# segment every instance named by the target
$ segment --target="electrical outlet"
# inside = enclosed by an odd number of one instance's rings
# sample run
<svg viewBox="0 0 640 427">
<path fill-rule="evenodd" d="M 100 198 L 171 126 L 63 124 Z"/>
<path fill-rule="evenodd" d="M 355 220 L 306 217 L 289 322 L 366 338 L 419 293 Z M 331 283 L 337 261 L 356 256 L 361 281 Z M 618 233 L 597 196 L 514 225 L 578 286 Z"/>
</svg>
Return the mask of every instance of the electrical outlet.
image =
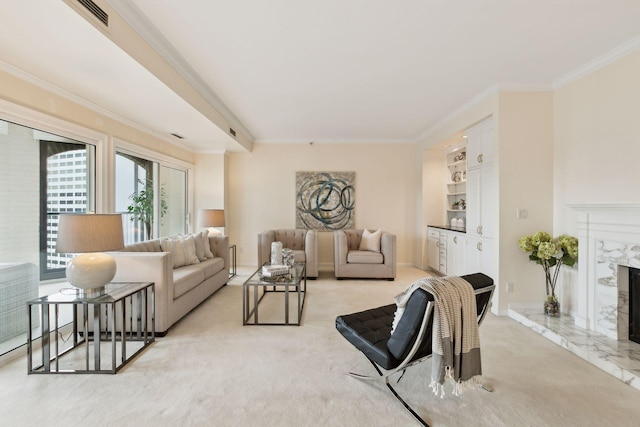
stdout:
<svg viewBox="0 0 640 427">
<path fill-rule="evenodd" d="M 509 293 L 513 293 L 514 284 L 511 282 L 507 282 L 506 285 L 506 292 Z"/>
</svg>

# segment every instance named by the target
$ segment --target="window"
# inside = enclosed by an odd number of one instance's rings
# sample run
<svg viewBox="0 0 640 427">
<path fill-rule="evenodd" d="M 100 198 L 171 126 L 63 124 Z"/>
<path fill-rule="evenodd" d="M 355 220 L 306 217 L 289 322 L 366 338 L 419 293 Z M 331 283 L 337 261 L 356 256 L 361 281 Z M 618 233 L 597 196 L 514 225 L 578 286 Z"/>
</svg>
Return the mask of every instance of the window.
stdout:
<svg viewBox="0 0 640 427">
<path fill-rule="evenodd" d="M 88 198 L 86 194 L 54 190 L 53 187 L 58 187 L 58 183 L 63 181 L 86 186 L 87 182 L 95 182 L 93 167 L 95 163 L 95 146 L 54 136 L 57 140 L 43 139 L 38 139 L 40 152 L 40 192 L 41 196 L 40 211 L 40 279 L 44 280 L 64 277 L 64 269 L 66 265 L 66 261 L 72 255 L 56 253 L 57 232 L 58 218 L 61 213 L 85 213 L 96 210 L 92 198 Z M 89 160 L 88 166 L 71 171 L 64 167 L 72 162 L 62 161 L 72 156 L 78 156 Z M 50 136 L 37 131 L 37 138 L 50 138 Z M 59 177 L 60 173 L 67 176 Z"/>
<path fill-rule="evenodd" d="M 123 227 L 125 231 L 125 244 L 187 232 L 188 226 L 187 203 L 187 171 L 166 165 L 134 155 L 122 152 L 116 152 L 116 212 L 123 214 Z"/>
<path fill-rule="evenodd" d="M 55 252 L 57 233 L 57 215 L 63 211 L 84 212 L 95 209 L 95 145 L 0 119 L 0 202 L 3 207 L 0 211 L 0 279 L 0 338 L 0 356 L 26 343 L 27 321 L 26 302 L 35 298 L 60 291 L 65 285 L 44 279 L 63 278 L 66 265 L 66 256 Z M 87 162 L 79 173 L 64 174 L 60 172 L 68 167 L 62 165 L 68 155 L 78 156 L 79 160 Z M 65 187 L 68 179 L 83 186 L 80 197 Z"/>
</svg>

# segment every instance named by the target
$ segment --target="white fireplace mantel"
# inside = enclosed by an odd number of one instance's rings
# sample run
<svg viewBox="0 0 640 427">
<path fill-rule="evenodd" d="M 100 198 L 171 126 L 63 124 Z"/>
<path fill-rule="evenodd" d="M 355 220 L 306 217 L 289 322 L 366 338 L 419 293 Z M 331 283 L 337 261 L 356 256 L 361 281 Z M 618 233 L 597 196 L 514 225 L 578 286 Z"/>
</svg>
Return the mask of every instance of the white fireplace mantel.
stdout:
<svg viewBox="0 0 640 427">
<path fill-rule="evenodd" d="M 578 212 L 578 230 L 579 248 L 578 271 L 578 300 L 574 311 L 575 324 L 583 328 L 600 332 L 614 339 L 620 339 L 628 330 L 628 325 L 623 325 L 628 319 L 628 291 L 626 279 L 621 278 L 621 282 L 617 282 L 617 271 L 630 267 L 640 267 L 640 204 L 625 203 L 621 204 L 606 203 L 608 204 L 574 204 L 569 206 Z"/>
</svg>

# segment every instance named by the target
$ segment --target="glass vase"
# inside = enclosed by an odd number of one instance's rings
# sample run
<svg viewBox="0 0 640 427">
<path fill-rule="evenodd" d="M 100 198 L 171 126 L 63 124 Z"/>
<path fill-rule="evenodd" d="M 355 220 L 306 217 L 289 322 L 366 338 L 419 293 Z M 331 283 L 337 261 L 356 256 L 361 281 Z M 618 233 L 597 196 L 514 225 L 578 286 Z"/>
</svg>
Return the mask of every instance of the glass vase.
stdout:
<svg viewBox="0 0 640 427">
<path fill-rule="evenodd" d="M 549 317 L 558 317 L 560 314 L 559 302 L 556 300 L 551 300 L 549 301 L 545 301 L 544 306 L 544 314 Z"/>
</svg>

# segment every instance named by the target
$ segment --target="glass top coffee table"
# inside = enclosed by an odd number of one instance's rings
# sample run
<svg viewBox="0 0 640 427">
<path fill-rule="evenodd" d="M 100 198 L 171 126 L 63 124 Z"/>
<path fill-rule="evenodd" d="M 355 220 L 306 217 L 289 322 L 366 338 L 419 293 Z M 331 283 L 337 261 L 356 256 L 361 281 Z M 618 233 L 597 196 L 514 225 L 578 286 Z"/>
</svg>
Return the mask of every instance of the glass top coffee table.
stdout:
<svg viewBox="0 0 640 427">
<path fill-rule="evenodd" d="M 306 293 L 306 263 L 297 263 L 292 267 L 290 275 L 276 278 L 270 278 L 262 277 L 262 265 L 243 283 L 243 325 L 300 325 Z M 295 311 L 291 311 L 290 299 L 293 294 L 297 297 L 297 307 Z"/>
</svg>

